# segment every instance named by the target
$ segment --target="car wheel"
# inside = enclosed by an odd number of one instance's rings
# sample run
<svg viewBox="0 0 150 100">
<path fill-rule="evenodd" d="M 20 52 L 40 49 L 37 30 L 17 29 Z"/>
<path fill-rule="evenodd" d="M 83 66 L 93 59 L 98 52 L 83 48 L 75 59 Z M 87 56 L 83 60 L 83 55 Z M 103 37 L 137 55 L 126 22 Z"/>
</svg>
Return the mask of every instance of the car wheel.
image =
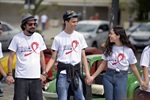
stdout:
<svg viewBox="0 0 150 100">
<path fill-rule="evenodd" d="M 97 43 L 95 41 L 92 45 L 92 47 L 97 47 Z"/>
<path fill-rule="evenodd" d="M 133 100 L 144 100 L 144 97 L 140 89 L 138 88 L 134 91 L 134 95 Z"/>
</svg>

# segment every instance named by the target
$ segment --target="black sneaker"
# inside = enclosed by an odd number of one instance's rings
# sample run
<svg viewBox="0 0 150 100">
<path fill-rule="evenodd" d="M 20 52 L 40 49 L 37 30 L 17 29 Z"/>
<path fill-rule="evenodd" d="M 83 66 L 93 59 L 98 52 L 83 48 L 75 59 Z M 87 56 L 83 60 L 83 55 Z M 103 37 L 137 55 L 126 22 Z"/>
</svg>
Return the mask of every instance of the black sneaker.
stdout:
<svg viewBox="0 0 150 100">
<path fill-rule="evenodd" d="M 0 88 L 0 97 L 3 97 L 3 92 Z"/>
</svg>

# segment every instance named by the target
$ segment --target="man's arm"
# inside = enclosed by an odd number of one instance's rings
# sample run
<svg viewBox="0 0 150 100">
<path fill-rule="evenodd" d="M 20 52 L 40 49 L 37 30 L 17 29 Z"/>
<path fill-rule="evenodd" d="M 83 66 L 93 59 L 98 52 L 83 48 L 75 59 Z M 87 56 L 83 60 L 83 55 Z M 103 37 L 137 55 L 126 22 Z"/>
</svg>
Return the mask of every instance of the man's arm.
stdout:
<svg viewBox="0 0 150 100">
<path fill-rule="evenodd" d="M 8 84 L 12 84 L 14 81 L 14 79 L 12 75 L 13 75 L 12 70 L 12 65 L 15 53 L 16 52 L 10 51 L 8 61 L 8 76 L 6 80 Z"/>
<path fill-rule="evenodd" d="M 4 70 L 2 65 L 0 61 L 0 72 L 4 77 L 7 76 L 7 75 Z"/>
<path fill-rule="evenodd" d="M 90 72 L 89 71 L 87 59 L 85 54 L 85 50 L 83 48 L 82 53 L 82 62 L 84 66 L 87 78 L 88 77 L 90 76 Z"/>
<path fill-rule="evenodd" d="M 52 54 L 52 55 L 48 63 L 46 68 L 46 72 L 48 72 L 50 70 L 54 63 L 56 59 L 57 55 L 57 51 L 53 51 Z"/>
<path fill-rule="evenodd" d="M 142 66 L 143 70 L 144 83 L 143 88 L 142 86 L 143 90 L 147 90 L 149 85 L 149 80 L 148 71 L 148 67 L 144 66 Z"/>
</svg>

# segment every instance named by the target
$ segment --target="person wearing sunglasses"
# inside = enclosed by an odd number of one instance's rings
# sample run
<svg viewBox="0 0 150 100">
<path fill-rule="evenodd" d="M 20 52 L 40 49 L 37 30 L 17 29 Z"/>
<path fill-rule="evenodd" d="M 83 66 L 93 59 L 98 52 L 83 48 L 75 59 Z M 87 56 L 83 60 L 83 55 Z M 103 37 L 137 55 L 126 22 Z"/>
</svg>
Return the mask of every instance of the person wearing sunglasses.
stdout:
<svg viewBox="0 0 150 100">
<path fill-rule="evenodd" d="M 135 56 L 136 52 L 134 47 L 132 46 L 127 37 L 125 31 L 122 27 L 118 26 L 116 26 L 111 29 L 107 40 L 106 41 L 104 53 L 102 57 L 103 59 L 102 63 L 100 65 L 94 74 L 91 76 L 93 79 L 93 81 L 95 77 L 99 75 L 100 71 L 101 73 L 102 71 L 107 64 L 108 68 L 109 69 L 107 69 L 103 78 L 103 82 L 105 94 L 104 93 L 106 100 L 126 100 L 127 85 L 128 77 L 128 68 L 130 67 L 133 72 L 140 83 L 141 86 L 143 86 L 143 82 L 141 78 L 135 65 L 135 64 L 137 61 L 136 57 Z"/>
<path fill-rule="evenodd" d="M 68 94 L 70 89 L 73 91 L 74 97 L 75 100 L 85 100 L 85 98 L 83 94 L 83 84 L 85 87 L 84 80 L 82 80 L 80 73 L 80 62 L 82 61 L 86 74 L 86 77 L 90 78 L 89 70 L 88 69 L 88 65 L 85 53 L 85 49 L 87 46 L 86 42 L 83 36 L 83 35 L 76 31 L 75 30 L 75 29 L 77 25 L 79 14 L 78 15 L 75 11 L 69 10 L 68 10 L 63 14 L 64 26 L 64 30 L 56 36 L 55 37 L 51 48 L 53 51 L 53 53 L 51 59 L 48 63 L 46 68 L 46 72 L 48 72 L 56 60 L 58 61 L 58 67 L 57 65 L 58 70 L 57 73 L 57 77 L 56 88 L 58 96 L 58 100 L 68 100 Z"/>
<path fill-rule="evenodd" d="M 139 94 L 135 99 L 136 100 L 149 100 L 150 98 L 150 45 L 149 45 L 145 47 L 142 53 L 140 61 L 140 65 L 143 71 L 142 78 L 144 82 L 144 85 L 140 87 L 139 92 L 140 96 Z"/>
<path fill-rule="evenodd" d="M 29 96 L 29 100 L 43 100 L 42 89 L 41 84 L 44 80 L 45 82 L 46 76 L 45 61 L 43 51 L 44 50 L 46 49 L 46 46 L 42 37 L 39 33 L 35 32 L 36 24 L 36 19 L 30 14 L 25 14 L 22 18 L 21 26 L 22 32 L 14 36 L 8 48 L 10 51 L 8 62 L 8 70 L 9 68 L 8 76 L 10 84 L 11 84 L 14 82 L 14 96 L 13 100 L 27 100 L 27 96 Z M 15 80 L 14 80 L 12 70 L 12 63 L 15 53 L 17 58 L 15 72 Z M 42 70 L 41 72 L 41 68 L 42 66 Z"/>
</svg>

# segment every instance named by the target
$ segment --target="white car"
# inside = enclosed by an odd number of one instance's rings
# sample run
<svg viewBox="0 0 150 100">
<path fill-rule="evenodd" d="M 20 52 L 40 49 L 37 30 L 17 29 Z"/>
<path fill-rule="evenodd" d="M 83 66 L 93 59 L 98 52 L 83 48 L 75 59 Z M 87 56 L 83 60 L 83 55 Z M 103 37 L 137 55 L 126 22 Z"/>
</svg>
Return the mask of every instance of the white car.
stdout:
<svg viewBox="0 0 150 100">
<path fill-rule="evenodd" d="M 1 21 L 0 21 L 2 25 L 2 30 L 3 32 L 1 36 L 0 37 L 0 41 L 2 44 L 2 49 L 4 50 L 8 50 L 8 47 L 14 35 L 18 34 L 20 31 L 16 29 L 9 24 L 5 22 Z"/>
<path fill-rule="evenodd" d="M 134 32 L 130 35 L 129 40 L 137 49 L 143 49 L 145 46 L 150 45 L 150 23 L 145 23 L 147 24 L 144 24 L 140 27 L 139 27 L 137 31 Z"/>
<path fill-rule="evenodd" d="M 84 37 L 86 41 L 88 46 L 91 47 L 95 47 L 102 48 L 100 47 L 101 43 L 102 43 L 106 42 L 107 36 L 108 38 L 109 28 L 109 21 L 99 20 L 81 20 L 83 21 L 79 21 L 77 27 L 76 26 L 76 31 L 81 32 L 79 33 L 83 34 Z"/>
</svg>

